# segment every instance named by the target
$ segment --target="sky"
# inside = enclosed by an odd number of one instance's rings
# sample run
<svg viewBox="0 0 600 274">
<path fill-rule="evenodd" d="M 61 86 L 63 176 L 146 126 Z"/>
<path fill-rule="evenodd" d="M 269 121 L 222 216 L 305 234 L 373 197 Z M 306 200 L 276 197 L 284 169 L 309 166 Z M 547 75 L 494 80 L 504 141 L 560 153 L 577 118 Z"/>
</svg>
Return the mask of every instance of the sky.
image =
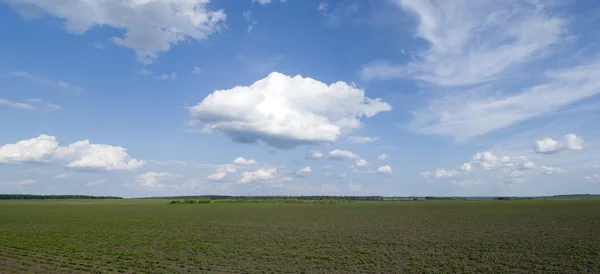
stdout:
<svg viewBox="0 0 600 274">
<path fill-rule="evenodd" d="M 275 0 L 110 0 L 92 1 L 0 0 L 0 31 L 4 33 L 0 55 L 0 193 L 115 195 L 125 197 L 220 194 L 238 195 L 512 196 L 533 196 L 600 192 L 600 2 L 592 0 L 511 1 L 483 0 L 333 0 L 325 1 Z"/>
</svg>

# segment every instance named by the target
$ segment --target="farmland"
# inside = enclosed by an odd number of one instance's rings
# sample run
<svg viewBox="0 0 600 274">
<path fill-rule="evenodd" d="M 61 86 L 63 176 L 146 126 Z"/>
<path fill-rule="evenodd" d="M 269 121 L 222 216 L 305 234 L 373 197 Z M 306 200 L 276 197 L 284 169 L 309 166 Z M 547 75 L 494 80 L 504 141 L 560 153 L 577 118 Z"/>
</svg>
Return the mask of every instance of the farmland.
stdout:
<svg viewBox="0 0 600 274">
<path fill-rule="evenodd" d="M 353 272 L 389 273 L 463 272 L 510 273 L 523 272 L 600 273 L 600 200 L 590 200 L 448 201 L 359 202 L 334 204 L 273 204 L 251 203 L 167 204 L 168 200 L 125 200 L 0 201 L 0 273 L 47 272 L 90 272 L 155 273 L 192 272 L 274 273 Z"/>
</svg>

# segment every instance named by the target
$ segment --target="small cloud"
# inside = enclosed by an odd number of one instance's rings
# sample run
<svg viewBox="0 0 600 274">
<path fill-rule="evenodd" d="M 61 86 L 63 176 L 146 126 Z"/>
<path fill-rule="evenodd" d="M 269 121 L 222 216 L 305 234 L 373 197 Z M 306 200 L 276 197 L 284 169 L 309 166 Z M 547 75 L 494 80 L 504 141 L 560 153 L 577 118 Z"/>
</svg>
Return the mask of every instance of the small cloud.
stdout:
<svg viewBox="0 0 600 274">
<path fill-rule="evenodd" d="M 58 174 L 53 178 L 56 179 L 65 179 L 71 176 L 69 175 L 71 174 L 62 173 L 64 174 Z"/>
<path fill-rule="evenodd" d="M 59 106 L 58 105 L 49 103 L 50 104 L 46 104 L 46 106 L 44 108 L 45 111 L 53 111 L 58 110 L 63 108 Z"/>
<path fill-rule="evenodd" d="M 242 174 L 242 178 L 237 182 L 243 184 L 254 182 L 263 182 L 282 181 L 286 181 L 291 179 L 288 177 L 283 177 L 279 175 L 276 168 L 271 168 L 265 169 L 261 168 L 253 172 L 245 172 Z"/>
<path fill-rule="evenodd" d="M 225 172 L 218 172 L 211 174 L 206 178 L 213 181 L 219 181 L 224 179 L 227 175 L 227 173 Z"/>
<path fill-rule="evenodd" d="M 383 161 L 389 158 L 389 156 L 385 154 L 382 154 L 377 157 L 377 158 L 379 161 Z"/>
<path fill-rule="evenodd" d="M 181 176 L 178 174 L 174 174 L 162 172 L 145 172 L 147 173 L 137 175 L 136 178 L 135 185 L 144 189 L 157 190 L 165 189 L 168 186 L 164 184 L 167 180 L 168 181 Z"/>
<path fill-rule="evenodd" d="M 4 99 L 0 98 L 0 106 L 7 106 L 13 108 L 27 110 L 34 110 L 33 106 L 30 106 L 32 105 L 26 103 L 14 102 L 7 99 Z"/>
<path fill-rule="evenodd" d="M 198 120 L 191 120 L 187 122 L 186 125 L 192 127 L 197 126 L 202 123 Z"/>
<path fill-rule="evenodd" d="M 26 179 L 28 180 L 23 180 L 18 182 L 17 185 L 22 186 L 30 185 L 38 183 L 37 182 L 36 180 Z"/>
<path fill-rule="evenodd" d="M 93 44 L 94 48 L 95 48 L 99 50 L 103 50 L 104 48 L 104 47 L 101 43 L 97 42 L 96 42 Z"/>
<path fill-rule="evenodd" d="M 149 70 L 145 68 L 143 68 L 135 72 L 136 74 L 141 75 L 149 75 L 153 73 Z"/>
<path fill-rule="evenodd" d="M 338 190 L 338 189 L 339 188 L 332 184 L 322 184 L 321 187 L 321 192 L 328 194 L 330 194 Z"/>
<path fill-rule="evenodd" d="M 173 80 L 177 80 L 177 74 L 174 72 L 172 72 L 170 76 L 170 79 Z"/>
<path fill-rule="evenodd" d="M 542 171 L 547 174 L 561 173 L 566 172 L 566 171 L 560 168 L 554 167 L 545 166 L 541 166 Z"/>
<path fill-rule="evenodd" d="M 157 79 L 162 80 L 167 80 L 169 79 L 169 75 L 165 74 L 160 74 L 162 75 L 157 76 Z"/>
<path fill-rule="evenodd" d="M 373 137 L 357 136 L 349 136 L 348 139 L 349 142 L 353 144 L 363 144 L 372 142 L 378 139 L 377 137 L 371 138 Z"/>
<path fill-rule="evenodd" d="M 195 74 L 200 74 L 202 71 L 199 67 L 195 66 L 192 68 L 192 72 L 190 73 Z"/>
<path fill-rule="evenodd" d="M 301 169 L 297 172 L 297 175 L 301 177 L 306 177 L 312 173 L 312 170 L 310 166 L 307 166 Z"/>
<path fill-rule="evenodd" d="M 355 192 L 356 191 L 361 191 L 363 188 L 363 186 L 359 184 L 351 183 L 348 184 L 348 189 L 351 191 Z"/>
<path fill-rule="evenodd" d="M 312 159 L 320 159 L 325 157 L 325 156 L 322 152 L 318 151 L 312 151 L 310 157 L 307 158 Z"/>
<path fill-rule="evenodd" d="M 108 182 L 107 181 L 106 179 L 99 179 L 97 180 L 96 180 L 89 182 L 84 185 L 89 186 L 95 186 L 102 185 Z"/>
<path fill-rule="evenodd" d="M 243 157 L 239 157 L 233 160 L 233 164 L 238 165 L 248 166 L 251 165 L 255 165 L 259 164 L 253 159 L 247 159 Z"/>
<path fill-rule="evenodd" d="M 326 16 L 327 15 L 328 5 L 325 1 L 323 1 L 319 3 L 318 7 L 318 11 L 322 14 Z"/>
<path fill-rule="evenodd" d="M 360 156 L 350 151 L 346 150 L 342 150 L 336 149 L 337 150 L 333 150 L 328 153 L 328 159 L 339 160 L 359 159 L 361 158 Z"/>
<path fill-rule="evenodd" d="M 540 140 L 535 141 L 534 148 L 535 152 L 542 154 L 552 154 L 567 150 L 582 150 L 583 148 L 584 141 L 579 137 L 574 134 L 568 134 L 563 137 L 563 141 L 560 142 L 548 137 Z"/>
<path fill-rule="evenodd" d="M 339 176 L 341 178 L 346 178 L 348 174 L 346 173 L 340 173 Z"/>
<path fill-rule="evenodd" d="M 379 167 L 377 170 L 377 172 L 381 173 L 385 173 L 387 174 L 392 173 L 392 169 L 391 166 L 387 165 L 386 165 Z"/>
<path fill-rule="evenodd" d="M 247 10 L 242 13 L 242 14 L 245 19 L 249 21 L 251 20 L 252 11 L 251 10 Z"/>
<path fill-rule="evenodd" d="M 355 166 L 358 167 L 367 167 L 369 164 L 366 160 L 362 159 L 360 159 L 356 161 Z"/>
</svg>

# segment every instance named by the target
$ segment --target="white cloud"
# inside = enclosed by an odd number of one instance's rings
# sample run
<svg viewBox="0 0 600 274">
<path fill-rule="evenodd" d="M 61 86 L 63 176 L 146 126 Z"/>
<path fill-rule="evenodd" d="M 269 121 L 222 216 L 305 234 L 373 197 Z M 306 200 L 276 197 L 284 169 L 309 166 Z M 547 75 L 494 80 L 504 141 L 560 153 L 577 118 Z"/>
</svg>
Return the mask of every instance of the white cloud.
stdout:
<svg viewBox="0 0 600 274">
<path fill-rule="evenodd" d="M 169 180 L 180 177 L 181 175 L 162 172 L 147 172 L 142 174 L 137 175 L 135 183 L 137 187 L 138 186 L 146 189 L 159 190 L 164 189 L 168 186 L 163 183 Z"/>
<path fill-rule="evenodd" d="M 255 165 L 259 164 L 253 159 L 246 159 L 243 157 L 239 157 L 233 160 L 233 164 L 238 165 Z"/>
<path fill-rule="evenodd" d="M 28 110 L 32 110 L 34 109 L 31 105 L 26 103 L 14 102 L 7 99 L 0 98 L 0 107 L 2 106 L 6 106 L 14 108 Z"/>
<path fill-rule="evenodd" d="M 192 74 L 200 74 L 202 71 L 199 67 L 195 66 L 194 66 L 192 70 Z"/>
<path fill-rule="evenodd" d="M 276 168 L 261 168 L 257 170 L 252 172 L 244 172 L 241 179 L 237 182 L 244 184 L 252 182 L 262 182 L 285 181 L 291 178 L 279 175 Z"/>
<path fill-rule="evenodd" d="M 207 178 L 207 179 L 216 181 L 221 180 L 223 180 L 227 175 L 227 173 L 225 172 L 215 172 L 217 173 L 210 174 Z"/>
<path fill-rule="evenodd" d="M 376 62 L 364 67 L 362 71 L 362 77 L 367 80 L 400 78 L 410 76 L 422 81 L 442 86 L 466 85 L 481 83 L 498 78 L 504 73 L 527 62 L 537 58 L 548 51 L 549 46 L 560 42 L 565 31 L 565 20 L 545 9 L 540 2 L 522 1 L 498 1 L 490 0 L 457 2 L 450 0 L 443 1 L 427 0 L 398 0 L 397 3 L 407 12 L 415 15 L 418 22 L 416 36 L 428 42 L 429 48 L 425 51 L 413 56 L 414 61 L 406 65 L 393 65 L 388 62 Z"/>
<path fill-rule="evenodd" d="M 386 165 L 379 167 L 377 170 L 377 172 L 382 173 L 392 173 L 392 169 L 391 166 L 387 165 Z"/>
<path fill-rule="evenodd" d="M 44 111 L 53 111 L 61 109 L 62 108 L 58 105 L 50 103 L 44 104 L 46 105 L 42 107 L 41 105 L 44 101 L 40 99 L 30 99 L 26 101 L 30 102 L 34 104 L 20 102 L 16 102 L 6 99 L 0 98 L 0 107 L 5 106 L 18 109 L 29 110 L 33 110 L 40 109 Z"/>
<path fill-rule="evenodd" d="M 360 159 L 356 161 L 355 166 L 360 167 L 367 167 L 369 164 L 366 160 L 362 159 Z"/>
<path fill-rule="evenodd" d="M 361 191 L 363 188 L 363 186 L 359 184 L 351 183 L 348 184 L 348 189 L 351 191 L 355 192 L 356 191 Z"/>
<path fill-rule="evenodd" d="M 225 164 L 227 165 L 220 165 L 213 174 L 211 174 L 206 178 L 212 181 L 217 181 L 224 180 L 227 176 L 228 174 L 237 172 L 237 170 L 236 166 L 229 164 Z M 241 162 L 247 163 L 248 161 L 242 158 L 244 160 Z M 237 160 L 240 158 L 236 159 Z M 234 162 L 235 164 L 235 159 Z"/>
<path fill-rule="evenodd" d="M 539 153 L 552 153 L 557 151 L 559 147 L 559 142 L 550 138 L 545 138 L 540 140 L 535 141 L 534 148 L 535 151 Z"/>
<path fill-rule="evenodd" d="M 106 179 L 98 179 L 96 180 L 85 183 L 87 184 L 84 185 L 89 186 L 95 186 L 102 185 L 108 182 Z"/>
<path fill-rule="evenodd" d="M 217 172 L 233 173 L 237 172 L 237 168 L 233 165 L 223 165 L 217 168 Z"/>
<path fill-rule="evenodd" d="M 249 86 L 238 86 L 228 90 L 218 90 L 209 95 L 199 104 L 189 108 L 190 113 L 205 124 L 205 131 L 220 130 L 231 136 L 234 141 L 244 143 L 253 143 L 260 140 L 272 146 L 280 148 L 291 148 L 302 144 L 332 142 L 336 141 L 343 135 L 362 126 L 361 118 L 369 118 L 380 112 L 391 110 L 391 106 L 380 99 L 372 99 L 364 96 L 364 91 L 343 82 L 338 82 L 328 85 L 313 79 L 300 76 L 290 77 L 274 71 L 265 78 L 258 81 Z"/>
<path fill-rule="evenodd" d="M 600 183 L 600 175 L 596 174 L 589 176 L 584 176 L 584 180 L 585 179 L 591 182 Z"/>
<path fill-rule="evenodd" d="M 82 34 L 95 27 L 110 27 L 124 31 L 124 35 L 120 37 L 115 37 L 111 39 L 115 44 L 132 49 L 136 52 L 137 58 L 141 63 L 148 64 L 153 63 L 160 53 L 168 51 L 171 47 L 187 39 L 202 40 L 217 31 L 221 23 L 227 18 L 222 10 L 214 11 L 207 9 L 207 0 L 112 0 L 94 1 L 82 0 L 60 1 L 32 0 L 7 0 L 17 7 L 24 5 L 33 5 L 43 10 L 48 14 L 63 19 L 66 30 L 74 34 Z"/>
<path fill-rule="evenodd" d="M 162 74 L 158 76 L 157 75 L 157 79 L 162 80 L 176 80 L 177 78 L 177 74 L 174 72 L 169 75 L 170 74 Z"/>
<path fill-rule="evenodd" d="M 534 169 L 536 168 L 535 164 L 529 161 L 530 162 L 526 162 L 523 164 L 523 168 L 526 169 Z"/>
<path fill-rule="evenodd" d="M 312 151 L 311 154 L 310 159 L 320 159 L 325 157 L 325 156 L 322 152 L 318 151 Z"/>
<path fill-rule="evenodd" d="M 504 181 L 512 184 L 517 183 L 522 183 L 531 173 L 536 167 L 534 163 L 530 161 L 525 156 L 511 157 L 507 156 L 499 157 L 490 152 L 478 152 L 472 158 L 471 162 L 464 163 L 457 169 L 450 169 L 438 168 L 432 172 L 421 172 L 421 176 L 426 178 L 443 179 L 449 180 L 454 184 L 462 186 L 470 185 L 477 185 L 481 183 L 481 180 L 473 180 L 463 179 L 478 167 L 483 171 L 491 172 L 496 171 L 502 172 Z"/>
<path fill-rule="evenodd" d="M 298 176 L 305 177 L 311 174 L 312 172 L 312 170 L 310 166 L 307 166 L 303 168 L 298 171 L 297 174 Z"/>
<path fill-rule="evenodd" d="M 332 184 L 331 184 L 326 183 L 321 185 L 321 192 L 325 193 L 326 194 L 332 194 L 334 192 L 338 191 L 339 189 L 338 187 Z"/>
<path fill-rule="evenodd" d="M 26 179 L 28 180 L 23 180 L 19 182 L 18 181 L 18 185 L 25 186 L 25 185 L 29 185 L 36 184 L 37 182 L 36 180 Z"/>
<path fill-rule="evenodd" d="M 361 136 L 349 136 L 348 139 L 349 142 L 353 144 L 360 144 L 369 143 L 374 141 L 378 139 L 378 138 L 374 137 L 376 138 Z"/>
<path fill-rule="evenodd" d="M 498 157 L 494 155 L 490 152 L 486 152 L 480 153 L 478 152 L 472 159 L 482 167 L 487 170 L 487 169 L 491 169 L 497 167 L 498 163 L 499 165 Z"/>
<path fill-rule="evenodd" d="M 65 179 L 69 177 L 70 177 L 70 175 L 65 173 L 61 173 L 63 174 L 58 174 L 53 178 L 56 179 Z"/>
<path fill-rule="evenodd" d="M 544 173 L 550 174 L 559 173 L 565 172 L 566 171 L 560 168 L 545 166 L 541 166 L 542 169 Z"/>
<path fill-rule="evenodd" d="M 340 173 L 339 176 L 341 178 L 346 178 L 348 174 L 346 173 Z"/>
<path fill-rule="evenodd" d="M 0 163 L 15 163 L 44 162 L 48 163 L 55 162 L 66 163 L 66 167 L 71 168 L 103 170 L 132 170 L 140 167 L 146 162 L 131 158 L 127 153 L 125 148 L 121 147 L 101 144 L 90 144 L 89 140 L 79 141 L 64 147 L 59 147 L 56 137 L 42 134 L 38 137 L 20 141 L 14 144 L 7 144 L 0 147 Z"/>
<path fill-rule="evenodd" d="M 135 72 L 136 74 L 141 75 L 149 75 L 153 73 L 149 70 L 145 68 L 143 68 Z"/>
<path fill-rule="evenodd" d="M 273 0 L 252 0 L 252 3 L 257 3 L 261 5 L 265 5 L 269 4 L 273 2 Z M 286 1 L 288 0 L 279 0 L 279 2 L 284 3 L 288 2 Z"/>
<path fill-rule="evenodd" d="M 326 15 L 328 10 L 328 4 L 324 1 L 323 1 L 319 3 L 318 7 L 318 11 L 322 13 L 324 15 Z"/>
<path fill-rule="evenodd" d="M 379 161 L 383 161 L 389 158 L 389 156 L 385 154 L 382 154 L 377 157 L 377 158 Z"/>
<path fill-rule="evenodd" d="M 20 141 L 14 144 L 7 144 L 0 147 L 0 163 L 15 163 L 38 162 L 51 162 L 55 153 L 59 146 L 54 136 L 42 135 L 38 137 Z"/>
<path fill-rule="evenodd" d="M 65 147 L 60 147 L 55 151 L 54 156 L 60 159 L 64 159 L 70 162 L 65 167 L 80 169 L 109 170 L 133 170 L 142 166 L 146 162 L 135 159 L 129 157 L 125 148 L 117 146 L 113 146 L 102 144 L 90 144 L 89 140 L 85 140 L 76 142 Z"/>
<path fill-rule="evenodd" d="M 327 156 L 328 159 L 337 160 L 344 160 L 358 159 L 362 158 L 358 155 L 352 152 L 347 150 L 342 150 L 337 149 L 330 151 Z"/>
<path fill-rule="evenodd" d="M 247 10 L 242 13 L 242 14 L 245 19 L 249 21 L 251 20 L 252 11 L 251 10 Z"/>
<path fill-rule="evenodd" d="M 568 150 L 582 150 L 583 148 L 584 141 L 579 137 L 574 134 L 568 134 L 564 136 L 563 142 L 560 142 L 555 140 L 547 137 L 543 139 L 535 141 L 534 148 L 535 152 L 543 154 L 548 154 L 557 153 L 561 151 Z"/>
<path fill-rule="evenodd" d="M 63 108 L 61 107 L 60 106 L 55 104 L 49 103 L 50 104 L 46 104 L 43 110 L 46 111 L 53 111 L 58 110 Z"/>
<path fill-rule="evenodd" d="M 38 183 L 36 180 L 26 179 L 27 180 L 15 181 L 10 181 L 6 182 L 0 181 L 0 185 L 5 184 L 11 185 L 24 186 L 30 185 Z"/>
<path fill-rule="evenodd" d="M 449 178 L 454 179 L 461 176 L 461 173 L 455 170 L 449 170 L 441 168 L 437 168 L 433 173 L 429 172 L 422 172 L 421 174 L 422 176 L 427 178 L 432 177 L 438 179 L 447 179 Z"/>
<path fill-rule="evenodd" d="M 566 149 L 571 150 L 582 150 L 584 141 L 579 137 L 574 134 L 568 134 L 563 138 L 565 138 L 564 145 Z"/>
</svg>

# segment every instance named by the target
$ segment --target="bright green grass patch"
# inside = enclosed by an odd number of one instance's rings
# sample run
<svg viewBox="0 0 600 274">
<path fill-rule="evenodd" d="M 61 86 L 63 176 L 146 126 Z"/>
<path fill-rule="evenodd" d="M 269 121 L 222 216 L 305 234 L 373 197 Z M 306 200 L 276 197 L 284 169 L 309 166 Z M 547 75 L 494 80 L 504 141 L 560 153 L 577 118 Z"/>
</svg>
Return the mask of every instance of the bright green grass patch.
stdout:
<svg viewBox="0 0 600 274">
<path fill-rule="evenodd" d="M 148 272 L 152 273 L 199 272 L 269 273 L 328 272 L 416 273 L 439 272 L 509 273 L 522 272 L 561 273 L 599 273 L 600 267 L 600 200 L 454 201 L 365 202 L 336 204 L 264 204 L 260 203 L 167 205 L 168 200 L 126 199 L 94 201 L 0 201 L 0 273 L 113 272 Z"/>
</svg>

